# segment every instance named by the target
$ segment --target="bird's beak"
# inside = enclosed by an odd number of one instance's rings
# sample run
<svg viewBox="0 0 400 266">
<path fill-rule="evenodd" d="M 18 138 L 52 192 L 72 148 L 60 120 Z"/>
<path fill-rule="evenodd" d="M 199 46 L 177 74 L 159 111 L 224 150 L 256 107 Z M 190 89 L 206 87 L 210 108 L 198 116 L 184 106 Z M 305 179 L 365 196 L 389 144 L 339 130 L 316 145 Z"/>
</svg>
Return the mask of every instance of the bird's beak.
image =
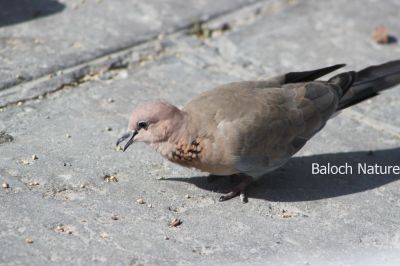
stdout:
<svg viewBox="0 0 400 266">
<path fill-rule="evenodd" d="M 128 142 L 125 145 L 123 149 L 124 152 L 134 141 L 134 137 L 138 134 L 138 131 L 134 130 L 131 131 L 126 133 L 121 137 L 117 140 L 116 146 L 118 146 L 120 143 L 129 138 Z"/>
</svg>

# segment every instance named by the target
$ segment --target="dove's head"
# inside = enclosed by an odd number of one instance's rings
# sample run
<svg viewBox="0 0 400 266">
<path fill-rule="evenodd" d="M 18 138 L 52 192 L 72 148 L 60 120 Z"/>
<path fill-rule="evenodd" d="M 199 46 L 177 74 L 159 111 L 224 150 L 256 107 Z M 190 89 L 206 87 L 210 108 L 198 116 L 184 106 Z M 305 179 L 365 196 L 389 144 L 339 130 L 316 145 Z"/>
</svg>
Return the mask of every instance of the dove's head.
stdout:
<svg viewBox="0 0 400 266">
<path fill-rule="evenodd" d="M 138 106 L 132 113 L 129 121 L 128 132 L 121 137 L 117 142 L 117 145 L 129 138 L 123 149 L 125 151 L 133 142 L 138 141 L 144 142 L 149 144 L 162 142 L 168 140 L 174 132 L 180 127 L 183 122 L 183 113 L 175 106 L 163 101 L 153 101 L 144 103 Z"/>
</svg>

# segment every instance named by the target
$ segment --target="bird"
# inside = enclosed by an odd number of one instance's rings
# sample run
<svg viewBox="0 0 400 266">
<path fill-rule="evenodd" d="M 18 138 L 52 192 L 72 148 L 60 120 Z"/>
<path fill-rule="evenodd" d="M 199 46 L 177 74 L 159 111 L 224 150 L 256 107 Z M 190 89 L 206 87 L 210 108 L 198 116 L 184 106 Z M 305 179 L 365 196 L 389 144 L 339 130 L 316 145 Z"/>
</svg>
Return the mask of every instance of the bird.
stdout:
<svg viewBox="0 0 400 266">
<path fill-rule="evenodd" d="M 262 80 L 234 82 L 222 85 L 202 93 L 189 100 L 181 109 L 163 100 L 156 100 L 140 103 L 133 111 L 128 122 L 128 132 L 118 139 L 117 146 L 126 141 L 123 152 L 135 142 L 143 142 L 149 145 L 171 162 L 218 176 L 242 176 L 241 182 L 219 198 L 219 201 L 226 201 L 239 195 L 242 202 L 248 202 L 246 188 L 254 181 L 281 167 L 324 127 L 329 120 L 347 108 L 378 95 L 382 91 L 400 83 L 400 59 L 379 65 L 370 66 L 359 71 L 349 71 L 340 73 L 326 80 L 318 79 L 345 66 L 344 63 L 309 71 L 291 72 Z"/>
</svg>

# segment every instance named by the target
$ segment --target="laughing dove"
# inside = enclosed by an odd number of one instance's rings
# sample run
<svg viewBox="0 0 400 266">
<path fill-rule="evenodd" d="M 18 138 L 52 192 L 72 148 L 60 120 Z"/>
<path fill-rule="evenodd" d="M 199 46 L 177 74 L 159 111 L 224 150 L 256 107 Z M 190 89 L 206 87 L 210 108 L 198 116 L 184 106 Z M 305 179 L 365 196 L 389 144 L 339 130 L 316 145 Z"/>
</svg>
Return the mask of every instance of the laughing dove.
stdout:
<svg viewBox="0 0 400 266">
<path fill-rule="evenodd" d="M 244 180 L 227 194 L 220 197 L 220 202 L 232 198 L 240 194 L 242 201 L 245 201 L 245 189 L 251 182 L 282 166 L 306 144 L 308 140 L 324 127 L 327 121 L 339 111 L 376 95 L 381 91 L 400 83 L 400 60 L 369 67 L 358 72 L 352 71 L 339 74 L 326 81 L 315 81 L 320 77 L 340 68 L 345 65 L 336 65 L 316 70 L 301 72 L 292 72 L 265 80 L 237 82 L 223 85 L 194 97 L 181 109 L 164 101 L 153 101 L 142 104 L 133 111 L 129 123 L 129 132 L 125 134 L 117 141 L 117 145 L 128 139 L 124 147 L 124 152 L 134 141 L 141 141 L 148 144 L 170 161 L 186 167 L 192 167 L 211 174 L 227 176 L 239 174 L 245 176 Z"/>
</svg>

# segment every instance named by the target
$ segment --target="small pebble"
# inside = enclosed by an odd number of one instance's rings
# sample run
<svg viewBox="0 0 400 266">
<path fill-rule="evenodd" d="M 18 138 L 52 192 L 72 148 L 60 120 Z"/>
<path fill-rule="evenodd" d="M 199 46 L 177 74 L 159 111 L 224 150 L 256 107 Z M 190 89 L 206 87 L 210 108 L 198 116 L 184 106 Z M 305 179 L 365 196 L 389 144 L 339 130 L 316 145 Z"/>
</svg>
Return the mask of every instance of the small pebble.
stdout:
<svg viewBox="0 0 400 266">
<path fill-rule="evenodd" d="M 124 149 L 119 145 L 117 146 L 116 147 L 116 151 L 121 151 Z"/>
<path fill-rule="evenodd" d="M 39 182 L 35 181 L 34 181 L 30 183 L 31 186 L 35 186 L 39 185 Z"/>
<path fill-rule="evenodd" d="M 17 106 L 20 106 L 24 103 L 20 101 L 20 102 L 17 103 Z"/>
<path fill-rule="evenodd" d="M 119 220 L 119 217 L 116 215 L 114 215 L 110 218 L 113 220 Z"/>
<path fill-rule="evenodd" d="M 148 208 L 153 208 L 152 204 L 148 204 L 148 206 L 147 204 Z"/>
<path fill-rule="evenodd" d="M 165 240 L 169 240 L 169 237 L 165 236 L 164 238 Z"/>
<path fill-rule="evenodd" d="M 110 103 L 113 103 L 114 101 L 114 99 L 112 98 L 108 98 L 108 100 L 106 100 Z"/>
<path fill-rule="evenodd" d="M 9 188 L 10 187 L 8 183 L 4 182 L 2 184 L 3 189 L 4 188 Z"/>
<path fill-rule="evenodd" d="M 81 184 L 80 187 L 81 188 L 86 188 L 86 185 L 85 184 Z"/>
<path fill-rule="evenodd" d="M 32 244 L 34 242 L 31 238 L 27 238 L 26 240 L 25 238 L 25 242 L 29 244 Z"/>
<path fill-rule="evenodd" d="M 186 193 L 185 198 L 187 198 L 187 199 L 191 198 L 191 196 L 187 194 Z"/>
<path fill-rule="evenodd" d="M 140 199 L 137 199 L 137 203 L 140 204 L 144 204 L 145 202 L 142 198 L 138 198 Z"/>
<path fill-rule="evenodd" d="M 106 127 L 105 130 L 108 131 L 112 131 L 112 128 L 110 127 Z"/>
<path fill-rule="evenodd" d="M 36 154 L 33 154 L 32 156 L 32 160 L 37 160 L 38 158 Z"/>
<path fill-rule="evenodd" d="M 71 138 L 71 135 L 70 134 L 66 134 L 66 138 Z"/>
</svg>

